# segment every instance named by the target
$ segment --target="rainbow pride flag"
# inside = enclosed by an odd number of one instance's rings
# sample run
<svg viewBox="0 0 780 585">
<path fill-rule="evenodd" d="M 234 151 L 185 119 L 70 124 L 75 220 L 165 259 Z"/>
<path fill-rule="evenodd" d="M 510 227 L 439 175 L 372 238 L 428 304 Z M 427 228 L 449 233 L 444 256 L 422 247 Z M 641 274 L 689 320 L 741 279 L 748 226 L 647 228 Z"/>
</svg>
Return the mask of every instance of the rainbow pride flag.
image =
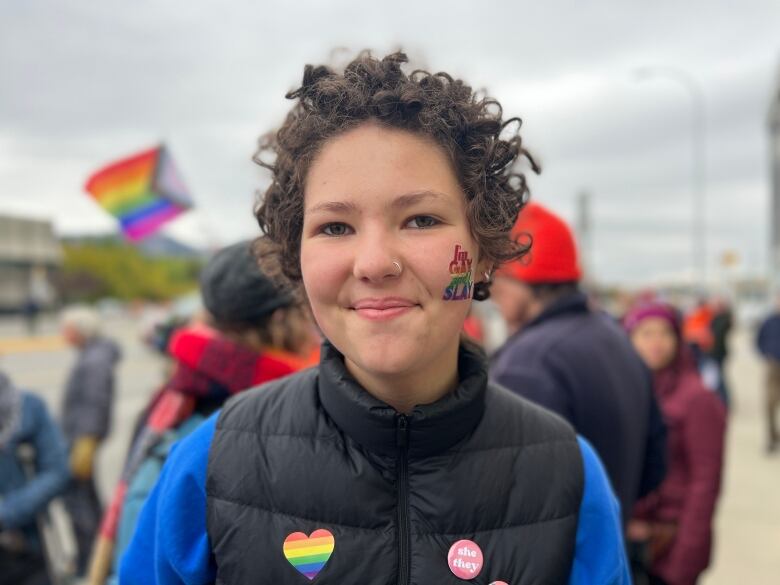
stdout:
<svg viewBox="0 0 780 585">
<path fill-rule="evenodd" d="M 88 179 L 85 188 L 101 207 L 119 220 L 122 231 L 129 240 L 137 241 L 155 232 L 163 225 L 185 211 L 193 207 L 192 199 L 177 170 L 170 154 L 163 144 L 154 148 L 117 161 L 99 170 Z"/>
</svg>

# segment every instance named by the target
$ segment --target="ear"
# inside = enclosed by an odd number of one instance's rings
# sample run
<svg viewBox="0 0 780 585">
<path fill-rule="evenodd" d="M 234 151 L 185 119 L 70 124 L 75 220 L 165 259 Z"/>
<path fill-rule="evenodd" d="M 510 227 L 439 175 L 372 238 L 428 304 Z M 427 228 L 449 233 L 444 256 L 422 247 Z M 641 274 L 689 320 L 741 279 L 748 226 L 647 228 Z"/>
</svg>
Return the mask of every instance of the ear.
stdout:
<svg viewBox="0 0 780 585">
<path fill-rule="evenodd" d="M 484 259 L 477 263 L 476 270 L 474 276 L 475 282 L 491 282 L 492 276 L 493 276 L 494 264 L 493 262 L 487 259 Z"/>
</svg>

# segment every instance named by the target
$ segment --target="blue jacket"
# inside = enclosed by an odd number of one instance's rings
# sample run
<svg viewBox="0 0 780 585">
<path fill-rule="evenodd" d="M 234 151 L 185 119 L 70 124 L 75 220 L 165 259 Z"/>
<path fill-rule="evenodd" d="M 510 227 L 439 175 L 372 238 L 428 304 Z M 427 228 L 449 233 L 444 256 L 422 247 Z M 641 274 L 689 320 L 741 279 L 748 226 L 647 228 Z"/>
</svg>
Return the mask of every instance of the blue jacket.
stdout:
<svg viewBox="0 0 780 585">
<path fill-rule="evenodd" d="M 624 522 L 629 518 L 635 501 L 659 485 L 665 474 L 666 448 L 665 427 L 653 393 L 651 376 L 623 331 L 608 315 L 590 310 L 584 293 L 576 292 L 555 301 L 536 318 L 511 337 L 494 356 L 490 372 L 493 380 L 511 390 L 561 415 L 586 439 L 592 444 L 603 461 L 621 504 Z"/>
<path fill-rule="evenodd" d="M 772 359 L 776 361 L 780 361 L 780 313 L 776 313 L 769 316 L 761 325 L 757 337 L 757 346 L 761 354 L 766 358 Z"/>
<path fill-rule="evenodd" d="M 36 515 L 45 509 L 51 499 L 65 491 L 69 480 L 69 473 L 65 442 L 58 428 L 51 418 L 43 401 L 35 395 L 22 392 L 20 414 L 16 430 L 0 449 L 0 525 L 4 528 L 22 530 L 33 542 L 37 541 Z M 18 456 L 21 445 L 31 445 L 33 451 L 36 474 L 29 479 Z"/>
<path fill-rule="evenodd" d="M 122 561 L 120 571 L 120 585 L 205 585 L 214 582 L 216 569 L 206 530 L 206 479 L 209 451 L 219 413 L 216 413 L 188 437 L 175 446 L 165 465 L 159 481 L 143 509 L 135 535 Z M 579 440 L 585 467 L 585 487 L 581 502 L 575 554 L 569 585 L 630 585 L 619 521 L 619 510 L 600 462 L 588 444 Z"/>
</svg>

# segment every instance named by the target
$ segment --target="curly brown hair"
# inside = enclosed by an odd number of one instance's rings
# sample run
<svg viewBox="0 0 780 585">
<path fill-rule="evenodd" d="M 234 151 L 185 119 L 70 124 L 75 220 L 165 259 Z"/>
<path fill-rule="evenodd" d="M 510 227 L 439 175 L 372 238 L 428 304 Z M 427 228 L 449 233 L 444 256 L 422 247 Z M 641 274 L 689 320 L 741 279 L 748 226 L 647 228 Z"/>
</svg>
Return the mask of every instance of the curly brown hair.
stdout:
<svg viewBox="0 0 780 585">
<path fill-rule="evenodd" d="M 496 265 L 521 258 L 530 248 L 530 241 L 519 242 L 512 239 L 510 233 L 519 212 L 530 197 L 525 175 L 518 168 L 523 158 L 537 174 L 541 168 L 524 147 L 519 132 L 522 121 L 516 117 L 504 120 L 500 103 L 443 72 L 433 74 L 419 69 L 405 75 L 401 66 L 409 61 L 404 53 L 398 51 L 379 60 L 366 51 L 361 53 L 339 73 L 327 66 L 306 65 L 301 87 L 287 94 L 286 98 L 298 100 L 277 132 L 263 136 L 253 160 L 272 172 L 272 182 L 255 208 L 255 216 L 263 234 L 255 243 L 255 251 L 265 273 L 296 289 L 301 283 L 300 248 L 303 220 L 305 183 L 310 166 L 325 142 L 367 121 L 412 132 L 431 139 L 448 153 L 467 200 L 466 210 L 471 233 L 480 248 L 480 257 Z M 490 296 L 487 285 L 475 287 L 474 299 L 482 300 Z"/>
</svg>

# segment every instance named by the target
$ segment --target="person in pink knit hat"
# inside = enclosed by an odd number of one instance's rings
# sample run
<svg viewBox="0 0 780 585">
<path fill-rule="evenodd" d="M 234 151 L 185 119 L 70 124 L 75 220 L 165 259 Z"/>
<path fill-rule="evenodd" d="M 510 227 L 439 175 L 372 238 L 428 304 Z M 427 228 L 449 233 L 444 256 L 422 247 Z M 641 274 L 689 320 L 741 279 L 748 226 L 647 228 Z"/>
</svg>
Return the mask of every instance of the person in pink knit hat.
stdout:
<svg viewBox="0 0 780 585">
<path fill-rule="evenodd" d="M 692 353 L 683 342 L 680 315 L 672 306 L 656 302 L 635 306 L 624 318 L 624 325 L 641 357 L 653 373 L 655 392 L 669 429 L 669 469 L 665 480 L 658 489 L 637 503 L 627 533 L 628 540 L 645 544 L 644 566 L 649 574 L 649 583 L 657 585 L 695 585 L 701 573 L 709 566 L 712 546 L 712 524 L 720 489 L 723 462 L 726 421 L 725 407 L 715 393 L 704 387 Z"/>
</svg>

